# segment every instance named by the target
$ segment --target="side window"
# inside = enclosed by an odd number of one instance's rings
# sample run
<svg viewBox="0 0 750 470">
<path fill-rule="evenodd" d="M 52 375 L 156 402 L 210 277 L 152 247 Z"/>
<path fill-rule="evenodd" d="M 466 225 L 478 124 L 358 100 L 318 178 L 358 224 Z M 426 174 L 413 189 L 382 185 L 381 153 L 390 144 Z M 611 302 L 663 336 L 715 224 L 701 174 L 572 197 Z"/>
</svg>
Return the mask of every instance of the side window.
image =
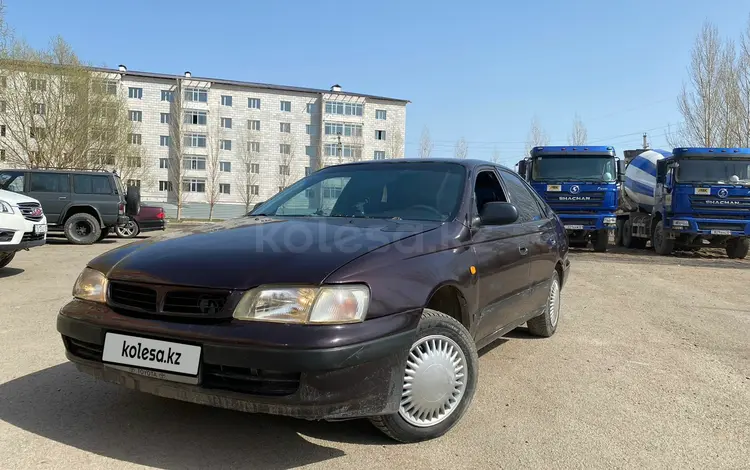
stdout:
<svg viewBox="0 0 750 470">
<path fill-rule="evenodd" d="M 112 190 L 109 177 L 102 175 L 74 175 L 74 192 L 77 194 L 111 194 Z"/>
<path fill-rule="evenodd" d="M 69 180 L 67 174 L 51 173 L 30 173 L 30 192 L 69 192 Z"/>
<path fill-rule="evenodd" d="M 8 172 L 0 172 L 0 189 L 6 190 L 18 193 L 24 192 L 24 186 L 25 178 L 24 173 L 20 172 L 10 171 Z"/>
<path fill-rule="evenodd" d="M 529 188 L 518 176 L 508 171 L 502 170 L 501 172 L 510 196 L 511 202 L 516 205 L 519 215 L 519 222 L 522 223 L 541 219 L 542 215 L 541 211 L 533 193 L 533 189 Z"/>
<path fill-rule="evenodd" d="M 497 176 L 495 172 L 487 170 L 485 171 L 481 171 L 477 176 L 474 189 L 475 195 L 477 213 L 481 213 L 483 206 L 488 202 L 507 202 L 507 199 Z"/>
</svg>

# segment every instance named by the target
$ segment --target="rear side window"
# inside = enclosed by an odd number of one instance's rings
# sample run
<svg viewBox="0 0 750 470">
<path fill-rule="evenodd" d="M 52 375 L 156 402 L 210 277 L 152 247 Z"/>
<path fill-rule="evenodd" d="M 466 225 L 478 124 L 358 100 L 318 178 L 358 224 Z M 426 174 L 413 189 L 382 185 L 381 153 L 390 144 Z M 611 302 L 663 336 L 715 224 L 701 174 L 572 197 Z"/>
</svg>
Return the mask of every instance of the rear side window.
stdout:
<svg viewBox="0 0 750 470">
<path fill-rule="evenodd" d="M 30 173 L 30 192 L 69 192 L 69 179 L 67 174 L 49 173 Z"/>
<path fill-rule="evenodd" d="M 112 194 L 112 189 L 109 177 L 102 175 L 74 175 L 74 192 L 77 194 Z"/>
<path fill-rule="evenodd" d="M 520 223 L 528 222 L 541 219 L 542 215 L 541 211 L 533 194 L 532 193 L 533 189 L 529 188 L 517 175 L 507 171 L 501 170 L 502 177 L 506 184 L 506 188 L 513 204 L 515 204 L 518 210 Z"/>
</svg>

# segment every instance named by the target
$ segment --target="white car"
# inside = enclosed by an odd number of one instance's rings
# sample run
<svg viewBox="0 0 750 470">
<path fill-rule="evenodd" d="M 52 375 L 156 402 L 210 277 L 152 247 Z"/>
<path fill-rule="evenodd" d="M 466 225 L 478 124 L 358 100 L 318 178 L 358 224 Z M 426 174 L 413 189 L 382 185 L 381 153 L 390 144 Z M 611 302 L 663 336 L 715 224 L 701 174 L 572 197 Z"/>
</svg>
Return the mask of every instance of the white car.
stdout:
<svg viewBox="0 0 750 470">
<path fill-rule="evenodd" d="M 16 252 L 46 244 L 47 222 L 40 203 L 35 199 L 11 191 L 0 190 L 0 268 L 7 266 L 15 256 Z"/>
</svg>

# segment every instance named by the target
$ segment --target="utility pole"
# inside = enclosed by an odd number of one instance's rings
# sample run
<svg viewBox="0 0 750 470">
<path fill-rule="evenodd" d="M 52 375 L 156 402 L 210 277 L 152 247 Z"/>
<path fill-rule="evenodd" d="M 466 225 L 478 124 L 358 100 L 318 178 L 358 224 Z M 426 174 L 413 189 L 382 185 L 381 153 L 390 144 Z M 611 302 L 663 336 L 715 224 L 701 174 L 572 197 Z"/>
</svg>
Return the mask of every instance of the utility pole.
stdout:
<svg viewBox="0 0 750 470">
<path fill-rule="evenodd" d="M 647 149 L 651 148 L 649 146 L 647 135 L 647 133 L 644 133 L 643 136 L 643 144 L 642 142 L 643 147 L 642 148 L 647 150 Z"/>
</svg>

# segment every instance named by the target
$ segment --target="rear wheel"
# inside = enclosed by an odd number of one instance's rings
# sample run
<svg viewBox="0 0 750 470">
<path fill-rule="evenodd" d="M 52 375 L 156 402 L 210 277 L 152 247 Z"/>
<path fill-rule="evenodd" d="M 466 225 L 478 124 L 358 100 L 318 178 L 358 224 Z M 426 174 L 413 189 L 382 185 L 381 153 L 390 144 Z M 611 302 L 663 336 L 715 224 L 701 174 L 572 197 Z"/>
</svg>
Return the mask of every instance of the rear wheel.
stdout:
<svg viewBox="0 0 750 470">
<path fill-rule="evenodd" d="M 635 248 L 633 243 L 635 239 L 633 238 L 632 233 L 632 224 L 630 220 L 625 220 L 623 224 L 622 231 L 622 245 L 626 248 Z"/>
<path fill-rule="evenodd" d="M 609 243 L 609 231 L 606 229 L 601 229 L 596 232 L 595 238 L 593 242 L 593 248 L 595 252 L 605 252 Z"/>
<path fill-rule="evenodd" d="M 550 283 L 550 287 L 548 295 L 548 301 L 544 313 L 528 321 L 527 325 L 530 333 L 537 336 L 548 337 L 552 336 L 555 332 L 559 321 L 561 304 L 561 294 L 560 279 L 557 270 L 555 270 Z"/>
<path fill-rule="evenodd" d="M 133 238 L 139 234 L 140 230 L 139 226 L 135 220 L 129 220 L 125 225 L 121 226 L 118 225 L 115 229 L 116 235 L 120 238 Z"/>
<path fill-rule="evenodd" d="M 670 255 L 674 248 L 675 239 L 669 239 L 664 228 L 664 224 L 663 220 L 659 220 L 654 229 L 652 244 L 656 253 L 660 255 Z"/>
<path fill-rule="evenodd" d="M 400 407 L 397 413 L 369 418 L 371 422 L 384 433 L 393 439 L 402 442 L 417 442 L 439 437 L 451 429 L 464 415 L 473 399 L 478 375 L 478 357 L 475 344 L 467 330 L 456 319 L 434 310 L 425 309 L 420 320 L 415 341 L 411 347 L 406 363 Z"/>
<path fill-rule="evenodd" d="M 89 245 L 98 241 L 102 231 L 98 220 L 90 214 L 86 213 L 76 213 L 68 218 L 64 225 L 64 233 L 69 242 L 80 245 Z"/>
<path fill-rule="evenodd" d="M 727 241 L 726 248 L 726 252 L 728 257 L 732 259 L 743 259 L 747 256 L 750 249 L 750 239 L 743 238 L 743 239 L 736 238 Z"/>
<path fill-rule="evenodd" d="M 618 246 L 623 246 L 623 234 L 625 221 L 620 219 L 618 219 L 616 224 L 615 235 L 615 245 Z"/>
<path fill-rule="evenodd" d="M 14 259 L 16 252 L 6 252 L 4 253 L 0 253 L 0 269 L 1 269 L 5 267 Z"/>
</svg>

